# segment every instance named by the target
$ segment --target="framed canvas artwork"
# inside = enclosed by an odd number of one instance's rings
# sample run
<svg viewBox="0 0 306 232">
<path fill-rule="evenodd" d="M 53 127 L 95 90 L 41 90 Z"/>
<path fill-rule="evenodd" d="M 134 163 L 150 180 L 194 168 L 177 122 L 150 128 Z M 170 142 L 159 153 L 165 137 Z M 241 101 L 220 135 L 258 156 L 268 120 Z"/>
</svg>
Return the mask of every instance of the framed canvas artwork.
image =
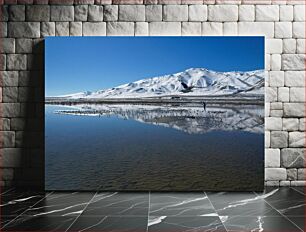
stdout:
<svg viewBox="0 0 306 232">
<path fill-rule="evenodd" d="M 263 190 L 264 184 L 264 37 L 244 37 L 48 37 L 45 42 L 45 190 L 51 190 L 154 191 L 235 191 Z"/>
</svg>

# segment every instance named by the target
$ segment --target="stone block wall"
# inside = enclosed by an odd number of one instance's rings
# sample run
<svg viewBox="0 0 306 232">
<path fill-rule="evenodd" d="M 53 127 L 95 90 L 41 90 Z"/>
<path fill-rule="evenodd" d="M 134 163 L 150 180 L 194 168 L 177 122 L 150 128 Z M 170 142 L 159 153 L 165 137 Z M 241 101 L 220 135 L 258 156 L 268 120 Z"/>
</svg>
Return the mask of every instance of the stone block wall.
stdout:
<svg viewBox="0 0 306 232">
<path fill-rule="evenodd" d="M 44 172 L 44 36 L 185 36 L 262 35 L 266 36 L 266 52 L 265 57 L 266 71 L 266 94 L 265 173 L 266 185 L 292 186 L 305 185 L 305 81 L 305 0 L 2 0 L 0 15 L 0 98 L 1 102 L 0 109 L 1 116 L 0 125 L 0 173 L 2 186 L 43 186 Z"/>
</svg>

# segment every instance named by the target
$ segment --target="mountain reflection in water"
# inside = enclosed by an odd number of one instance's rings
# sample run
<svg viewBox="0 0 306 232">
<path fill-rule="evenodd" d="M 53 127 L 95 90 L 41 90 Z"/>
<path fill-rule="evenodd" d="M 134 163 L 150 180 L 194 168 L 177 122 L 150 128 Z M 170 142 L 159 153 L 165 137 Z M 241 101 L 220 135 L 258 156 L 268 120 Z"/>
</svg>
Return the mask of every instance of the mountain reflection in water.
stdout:
<svg viewBox="0 0 306 232">
<path fill-rule="evenodd" d="M 254 105 L 214 105 L 206 107 L 206 109 L 201 105 L 180 105 L 176 106 L 170 105 L 157 106 L 153 105 L 116 104 L 78 104 L 68 107 L 72 109 L 58 110 L 54 112 L 58 114 L 63 114 L 87 116 L 97 116 L 101 117 L 110 116 L 116 116 L 120 118 L 135 120 L 139 122 L 172 128 L 178 130 L 191 134 L 202 134 L 211 131 L 242 131 L 256 133 L 264 133 L 264 110 L 262 106 Z"/>
</svg>

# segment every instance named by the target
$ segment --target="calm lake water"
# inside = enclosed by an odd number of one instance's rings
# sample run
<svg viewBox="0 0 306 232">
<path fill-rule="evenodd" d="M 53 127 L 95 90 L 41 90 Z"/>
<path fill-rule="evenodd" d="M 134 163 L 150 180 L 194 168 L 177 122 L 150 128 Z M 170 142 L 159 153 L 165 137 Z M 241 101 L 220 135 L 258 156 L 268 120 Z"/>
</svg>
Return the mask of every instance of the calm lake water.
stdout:
<svg viewBox="0 0 306 232">
<path fill-rule="evenodd" d="M 242 190 L 259 190 L 263 189 L 264 173 L 264 114 L 263 106 L 207 106 L 206 110 L 201 106 L 157 106 L 135 105 L 82 105 L 68 106 L 46 105 L 45 123 L 46 135 L 46 160 L 45 169 L 47 190 L 150 190 L 155 191 Z"/>
</svg>

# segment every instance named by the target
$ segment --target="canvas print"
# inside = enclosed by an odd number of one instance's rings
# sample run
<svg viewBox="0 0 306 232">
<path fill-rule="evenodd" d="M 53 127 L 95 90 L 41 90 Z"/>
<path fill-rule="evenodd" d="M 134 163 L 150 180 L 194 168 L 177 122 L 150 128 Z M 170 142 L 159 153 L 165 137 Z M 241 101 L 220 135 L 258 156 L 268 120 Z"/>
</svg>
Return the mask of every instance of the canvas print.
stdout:
<svg viewBox="0 0 306 232">
<path fill-rule="evenodd" d="M 48 37 L 45 42 L 45 186 L 46 190 L 157 191 L 238 191 L 263 190 L 264 180 L 264 37 L 249 37 L 72 37 Z"/>
</svg>

